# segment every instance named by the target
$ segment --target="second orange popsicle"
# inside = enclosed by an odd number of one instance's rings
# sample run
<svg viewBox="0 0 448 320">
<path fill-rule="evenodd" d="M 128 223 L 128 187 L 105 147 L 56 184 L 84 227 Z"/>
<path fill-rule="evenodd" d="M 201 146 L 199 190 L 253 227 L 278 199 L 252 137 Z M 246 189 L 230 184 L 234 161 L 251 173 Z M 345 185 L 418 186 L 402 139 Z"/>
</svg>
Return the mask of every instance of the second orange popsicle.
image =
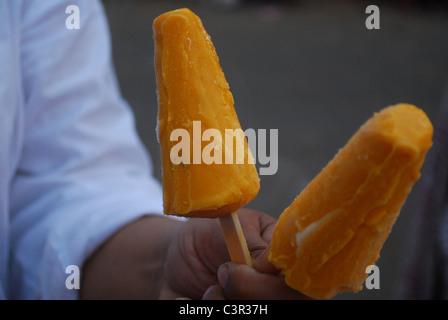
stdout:
<svg viewBox="0 0 448 320">
<path fill-rule="evenodd" d="M 387 108 L 376 114 L 360 128 L 347 144 L 281 215 L 274 231 L 269 259 L 275 265 L 283 271 L 287 285 L 313 298 L 328 299 L 343 291 L 359 291 L 367 276 L 366 269 L 369 265 L 374 265 L 406 198 L 414 184 L 420 176 L 420 171 L 427 152 L 432 144 L 433 126 L 423 111 L 414 106 L 405 103 Z"/>
</svg>

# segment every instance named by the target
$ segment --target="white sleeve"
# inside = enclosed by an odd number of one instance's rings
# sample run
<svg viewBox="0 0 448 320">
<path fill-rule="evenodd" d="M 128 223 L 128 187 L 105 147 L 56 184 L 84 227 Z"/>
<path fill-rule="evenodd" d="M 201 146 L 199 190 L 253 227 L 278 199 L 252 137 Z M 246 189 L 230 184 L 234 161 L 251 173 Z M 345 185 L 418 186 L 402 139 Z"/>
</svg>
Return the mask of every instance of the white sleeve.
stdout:
<svg viewBox="0 0 448 320">
<path fill-rule="evenodd" d="M 32 1 L 24 1 L 22 33 L 22 75 L 25 100 L 25 133 L 22 157 L 16 176 L 11 187 L 11 206 L 12 297 L 27 299 L 77 299 L 78 289 L 66 289 L 66 268 L 70 265 L 76 265 L 81 269 L 84 261 L 95 249 L 121 226 L 145 214 L 162 213 L 162 194 L 159 182 L 152 175 L 150 159 L 136 133 L 133 116 L 130 109 L 120 96 L 112 65 L 109 32 L 102 6 L 99 2 L 91 0 L 66 1 L 62 0 Z M 67 29 L 65 23 L 68 16 L 64 9 L 75 2 L 80 12 L 80 29 Z"/>
</svg>

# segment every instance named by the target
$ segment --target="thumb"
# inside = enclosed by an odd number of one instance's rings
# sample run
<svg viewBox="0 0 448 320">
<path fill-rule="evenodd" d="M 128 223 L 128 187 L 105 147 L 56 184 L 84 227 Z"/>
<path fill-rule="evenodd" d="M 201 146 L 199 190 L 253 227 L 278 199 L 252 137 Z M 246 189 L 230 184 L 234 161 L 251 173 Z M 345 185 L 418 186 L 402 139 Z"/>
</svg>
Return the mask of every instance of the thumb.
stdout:
<svg viewBox="0 0 448 320">
<path fill-rule="evenodd" d="M 294 299 L 302 299 L 306 298 L 305 296 L 288 287 L 285 283 L 283 277 L 276 275 L 258 272 L 257 270 L 246 265 L 245 265 L 228 262 L 220 266 L 218 270 L 218 280 L 225 293 L 226 299 L 266 300 L 283 299 L 281 300 Z"/>
</svg>

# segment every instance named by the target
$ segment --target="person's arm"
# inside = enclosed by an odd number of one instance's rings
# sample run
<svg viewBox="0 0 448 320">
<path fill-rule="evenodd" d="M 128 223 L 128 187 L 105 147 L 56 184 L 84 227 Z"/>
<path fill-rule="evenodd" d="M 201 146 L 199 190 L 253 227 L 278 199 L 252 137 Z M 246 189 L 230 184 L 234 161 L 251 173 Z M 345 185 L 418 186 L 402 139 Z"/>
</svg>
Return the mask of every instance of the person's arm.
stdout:
<svg viewBox="0 0 448 320">
<path fill-rule="evenodd" d="M 136 133 L 132 112 L 120 95 L 112 65 L 110 39 L 103 9 L 99 1 L 87 0 L 76 1 L 81 17 L 80 29 L 67 29 L 65 21 L 69 16 L 65 9 L 73 2 L 61 0 L 33 1 L 17 1 L 22 15 L 20 56 L 21 62 L 24 109 L 24 143 L 19 164 L 11 186 L 11 228 L 10 233 L 11 245 L 10 276 L 11 298 L 26 299 L 77 299 L 79 291 L 65 285 L 70 273 L 66 273 L 67 267 L 74 265 L 81 270 L 85 259 L 100 245 L 121 227 L 149 213 L 160 214 L 162 209 L 162 194 L 159 182 L 152 175 L 150 159 Z"/>
</svg>

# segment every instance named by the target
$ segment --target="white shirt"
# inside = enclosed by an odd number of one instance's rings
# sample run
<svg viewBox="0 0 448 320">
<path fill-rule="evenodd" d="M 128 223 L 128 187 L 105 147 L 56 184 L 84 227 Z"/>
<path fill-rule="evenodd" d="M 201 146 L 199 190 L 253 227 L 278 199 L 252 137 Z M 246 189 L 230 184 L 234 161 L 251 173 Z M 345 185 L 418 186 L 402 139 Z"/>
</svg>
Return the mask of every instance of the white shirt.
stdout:
<svg viewBox="0 0 448 320">
<path fill-rule="evenodd" d="M 120 227 L 145 213 L 162 213 L 162 195 L 160 185 L 152 175 L 150 160 L 135 131 L 132 112 L 120 96 L 112 66 L 110 41 L 103 8 L 99 2 L 91 0 L 0 0 L 0 298 L 15 299 L 77 299 L 78 290 L 66 288 L 66 268 L 71 265 L 82 267 L 84 261 L 96 248 Z M 70 4 L 78 5 L 80 14 L 80 29 L 66 29 L 66 20 L 69 15 L 65 11 Z"/>
</svg>

